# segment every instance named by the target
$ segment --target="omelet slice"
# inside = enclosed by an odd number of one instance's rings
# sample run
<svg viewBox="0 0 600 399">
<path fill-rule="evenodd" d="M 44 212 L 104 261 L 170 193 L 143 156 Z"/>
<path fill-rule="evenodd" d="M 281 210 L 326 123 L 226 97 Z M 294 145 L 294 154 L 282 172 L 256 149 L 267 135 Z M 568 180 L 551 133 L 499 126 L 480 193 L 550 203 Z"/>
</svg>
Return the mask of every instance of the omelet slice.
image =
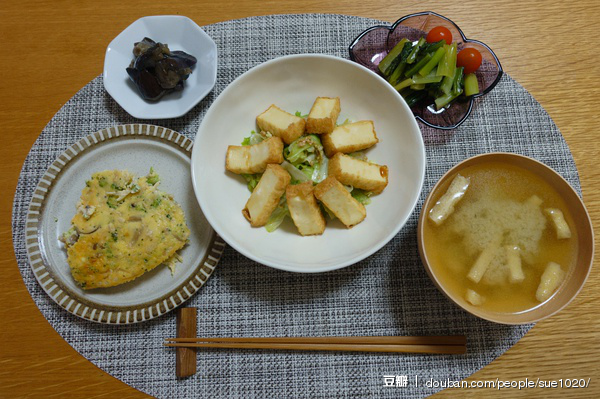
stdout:
<svg viewBox="0 0 600 399">
<path fill-rule="evenodd" d="M 111 287 L 128 282 L 164 263 L 168 263 L 178 256 L 177 251 L 187 243 L 190 232 L 186 224 L 184 212 L 171 195 L 157 189 L 159 181 L 158 175 L 151 169 L 149 176 L 138 178 L 125 170 L 109 170 L 96 173 L 87 182 L 77 206 L 77 212 L 71 222 L 73 227 L 61 237 L 67 248 L 68 261 L 73 278 L 84 289 Z"/>
</svg>

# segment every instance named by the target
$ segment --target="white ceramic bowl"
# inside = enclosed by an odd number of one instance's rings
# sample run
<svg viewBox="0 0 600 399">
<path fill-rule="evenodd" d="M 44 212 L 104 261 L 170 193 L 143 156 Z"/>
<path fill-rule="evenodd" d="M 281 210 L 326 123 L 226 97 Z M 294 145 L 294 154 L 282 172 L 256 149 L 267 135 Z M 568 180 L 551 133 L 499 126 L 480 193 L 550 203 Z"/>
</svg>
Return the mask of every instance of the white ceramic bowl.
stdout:
<svg viewBox="0 0 600 399">
<path fill-rule="evenodd" d="M 180 117 L 189 111 L 212 90 L 216 81 L 217 63 L 217 48 L 215 42 L 194 22 L 185 16 L 150 16 L 138 19 L 117 36 L 109 45 L 106 51 L 103 78 L 105 89 L 125 111 L 134 117 L 141 119 L 163 119 Z M 144 37 L 148 37 L 157 42 L 168 44 L 170 50 L 182 50 L 196 57 L 199 62 L 192 68 L 192 73 L 185 82 L 183 91 L 168 94 L 156 102 L 143 100 L 138 89 L 128 76 L 126 70 L 133 58 L 132 50 L 135 42 L 141 41 Z"/>
<path fill-rule="evenodd" d="M 402 98 L 385 80 L 358 64 L 336 57 L 312 54 L 287 56 L 269 61 L 246 72 L 229 85 L 215 101 L 206 114 L 196 136 L 192 156 L 192 179 L 195 192 L 205 217 L 220 236 L 237 251 L 258 262 L 276 268 L 296 272 L 322 272 L 342 268 L 364 259 L 382 247 L 393 238 L 404 225 L 414 209 L 422 188 L 426 160 L 421 132 L 410 110 Z M 263 228 L 252 228 L 241 212 L 250 194 L 243 177 L 225 171 L 225 156 L 228 145 L 237 145 L 256 128 L 255 118 L 273 103 L 291 113 L 298 111 L 307 114 L 317 96 L 340 97 L 342 111 L 338 120 L 373 120 L 380 143 L 367 151 L 368 159 L 389 166 L 389 184 L 382 194 L 372 197 L 372 202 L 366 206 L 367 216 L 365 221 L 348 230 L 337 220 L 329 220 L 324 234 L 320 236 L 301 237 L 289 217 L 276 232 L 269 233 Z"/>
</svg>

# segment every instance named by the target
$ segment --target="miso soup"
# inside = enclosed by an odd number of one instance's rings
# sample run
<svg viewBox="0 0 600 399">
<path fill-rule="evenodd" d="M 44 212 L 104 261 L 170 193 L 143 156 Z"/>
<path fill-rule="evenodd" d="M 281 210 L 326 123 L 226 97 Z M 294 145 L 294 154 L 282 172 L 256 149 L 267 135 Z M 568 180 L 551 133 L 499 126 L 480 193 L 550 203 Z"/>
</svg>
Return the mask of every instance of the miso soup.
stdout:
<svg viewBox="0 0 600 399">
<path fill-rule="evenodd" d="M 452 211 L 442 222 L 434 223 L 429 217 L 425 218 L 423 226 L 424 244 L 432 270 L 442 285 L 465 305 L 502 313 L 523 312 L 538 306 L 548 299 L 538 300 L 536 293 L 545 269 L 552 262 L 561 266 L 558 272 L 563 276 L 568 276 L 576 261 L 578 239 L 573 219 L 564 201 L 554 189 L 541 178 L 523 168 L 496 162 L 475 164 L 462 170 L 458 173 L 469 180 L 468 187 Z M 558 232 L 548 209 L 560 210 L 572 234 L 567 238 Z M 425 210 L 427 215 L 449 188 L 456 175 L 449 178 L 432 199 L 430 208 Z M 474 271 L 474 266 L 483 262 L 484 267 Z M 560 290 L 560 286 L 547 295 L 550 297 Z"/>
</svg>

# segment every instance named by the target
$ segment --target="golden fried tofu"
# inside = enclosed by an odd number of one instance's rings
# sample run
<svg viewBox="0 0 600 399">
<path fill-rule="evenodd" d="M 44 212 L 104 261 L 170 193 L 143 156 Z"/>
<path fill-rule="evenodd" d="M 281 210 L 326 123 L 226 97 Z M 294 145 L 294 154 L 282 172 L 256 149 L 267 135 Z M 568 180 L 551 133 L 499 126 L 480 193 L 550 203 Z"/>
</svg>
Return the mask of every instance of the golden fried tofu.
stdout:
<svg viewBox="0 0 600 399">
<path fill-rule="evenodd" d="M 330 176 L 317 185 L 314 190 L 315 197 L 325 205 L 345 226 L 349 228 L 361 222 L 366 216 L 366 211 L 364 205 L 357 201 L 339 181 L 335 177 Z"/>
<path fill-rule="evenodd" d="M 190 233 L 185 221 L 185 216 L 181 208 L 174 200 L 172 196 L 157 189 L 158 176 L 151 171 L 150 175 L 138 178 L 126 171 L 116 170 L 110 170 L 96 173 L 87 182 L 77 206 L 77 214 L 72 218 L 72 228 L 61 237 L 67 248 L 68 261 L 73 278 L 84 289 L 110 287 L 125 283 L 134 279 L 162 264 L 169 262 L 179 255 L 175 253 L 186 244 Z"/>
<path fill-rule="evenodd" d="M 544 211 L 551 219 L 556 231 L 556 235 L 558 239 L 565 239 L 571 237 L 571 231 L 568 224 L 565 219 L 563 213 L 560 209 L 552 208 L 546 208 Z"/>
<path fill-rule="evenodd" d="M 283 141 L 278 137 L 271 137 L 257 144 L 242 146 L 228 146 L 226 157 L 226 169 L 234 173 L 241 174 L 251 174 L 264 172 L 269 163 L 279 164 L 283 162 Z"/>
<path fill-rule="evenodd" d="M 305 182 L 297 185 L 289 185 L 286 190 L 286 198 L 291 217 L 299 232 L 302 236 L 315 235 L 319 235 L 323 233 L 326 227 L 326 223 L 319 206 L 313 194 L 313 182 Z"/>
<path fill-rule="evenodd" d="M 463 198 L 470 184 L 470 177 L 465 177 L 459 174 L 452 180 L 452 181 L 448 189 L 440 198 L 429 212 L 429 219 L 435 224 L 439 226 L 454 212 L 456 204 Z M 538 200 L 541 201 L 538 196 L 531 196 L 529 200 L 533 206 L 534 203 L 539 205 Z"/>
<path fill-rule="evenodd" d="M 291 179 L 290 175 L 284 168 L 277 164 L 269 164 L 261 177 L 259 182 L 253 191 L 242 212 L 245 218 L 250 222 L 251 226 L 256 227 L 264 226 L 267 222 L 269 217 L 277 206 Z"/>
<path fill-rule="evenodd" d="M 269 132 L 273 135 L 281 138 L 286 144 L 290 144 L 304 133 L 306 121 L 302 118 L 291 114 L 281 109 L 274 105 L 272 105 L 265 111 L 258 116 L 257 115 L 256 121 L 259 128 L 263 131 Z"/>
<path fill-rule="evenodd" d="M 331 133 L 335 128 L 337 119 L 341 110 L 339 97 L 334 98 L 324 97 L 317 97 L 310 111 L 306 121 L 306 132 L 311 133 L 320 134 Z"/>
<path fill-rule="evenodd" d="M 336 178 L 340 183 L 362 189 L 377 194 L 381 193 L 388 184 L 388 170 L 387 166 L 383 166 L 373 163 L 364 161 L 342 153 L 336 153 L 330 160 L 328 166 L 328 175 Z"/>
<path fill-rule="evenodd" d="M 360 121 L 346 124 L 335 127 L 331 133 L 323 135 L 322 141 L 326 155 L 331 158 L 336 152 L 349 153 L 359 151 L 369 148 L 379 142 L 375 131 L 373 122 L 369 120 L 365 121 Z"/>
<path fill-rule="evenodd" d="M 546 267 L 541 277 L 536 293 L 536 299 L 540 302 L 544 302 L 551 297 L 554 293 L 559 287 L 565 278 L 566 274 L 562 269 L 560 265 L 554 262 L 549 262 Z"/>
</svg>

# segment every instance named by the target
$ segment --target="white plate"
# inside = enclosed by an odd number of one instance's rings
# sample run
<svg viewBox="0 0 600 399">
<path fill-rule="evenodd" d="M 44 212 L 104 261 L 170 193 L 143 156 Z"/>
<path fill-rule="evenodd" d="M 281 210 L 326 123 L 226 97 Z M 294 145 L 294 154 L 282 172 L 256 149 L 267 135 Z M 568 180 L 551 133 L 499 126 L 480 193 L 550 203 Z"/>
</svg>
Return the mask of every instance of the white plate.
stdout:
<svg viewBox="0 0 600 399">
<path fill-rule="evenodd" d="M 192 142 L 178 133 L 166 128 L 149 125 L 124 125 L 102 130 L 84 138 L 67 149 L 50 167 L 38 184 L 27 215 L 27 250 L 30 264 L 39 283 L 52 299 L 68 311 L 80 317 L 97 322 L 113 324 L 127 324 L 151 319 L 172 310 L 188 299 L 201 287 L 211 274 L 218 261 L 225 244 L 216 236 L 198 206 L 190 181 L 190 159 Z M 85 182 L 96 172 L 109 169 L 125 169 L 142 177 L 149 172 L 150 166 L 154 168 L 161 178 L 160 189 L 171 194 L 183 209 L 190 232 L 189 243 L 179 252 L 183 259 L 172 276 L 169 269 L 163 265 L 158 267 L 131 282 L 114 287 L 89 290 L 82 290 L 71 276 L 65 248 L 58 239 L 61 234 L 68 230 Z"/>
<path fill-rule="evenodd" d="M 217 62 L 217 47 L 213 40 L 192 20 L 183 16 L 152 16 L 139 19 L 124 30 L 110 43 L 106 51 L 103 76 L 105 89 L 126 112 L 139 119 L 160 119 L 180 117 L 189 111 L 212 90 L 216 82 Z M 192 73 L 184 83 L 184 91 L 167 94 L 157 102 L 147 101 L 142 98 L 137 88 L 127 74 L 126 70 L 133 58 L 132 50 L 135 42 L 141 41 L 144 37 L 148 37 L 157 42 L 168 44 L 170 50 L 182 50 L 196 57 L 199 62 L 192 68 Z"/>
<path fill-rule="evenodd" d="M 292 55 L 269 61 L 246 72 L 227 87 L 208 110 L 196 135 L 192 158 L 192 176 L 194 189 L 203 212 L 210 224 L 225 241 L 242 254 L 264 265 L 295 272 L 321 272 L 345 267 L 366 258 L 390 241 L 404 225 L 413 211 L 420 194 L 424 177 L 426 159 L 421 133 L 410 110 L 400 95 L 385 80 L 358 64 L 339 58 L 322 55 Z M 344 228 L 339 221 L 329 221 L 323 236 L 301 237 L 289 218 L 278 230 L 270 234 L 263 228 L 252 228 L 241 213 L 250 194 L 243 177 L 225 171 L 225 153 L 228 145 L 238 145 L 256 127 L 254 118 L 274 103 L 291 114 L 297 111 L 307 114 L 317 96 L 340 97 L 342 111 L 338 120 L 373 120 L 380 142 L 368 151 L 368 159 L 389 166 L 389 184 L 382 194 L 375 196 L 366 208 L 367 216 L 364 221 L 351 229 Z"/>
</svg>

